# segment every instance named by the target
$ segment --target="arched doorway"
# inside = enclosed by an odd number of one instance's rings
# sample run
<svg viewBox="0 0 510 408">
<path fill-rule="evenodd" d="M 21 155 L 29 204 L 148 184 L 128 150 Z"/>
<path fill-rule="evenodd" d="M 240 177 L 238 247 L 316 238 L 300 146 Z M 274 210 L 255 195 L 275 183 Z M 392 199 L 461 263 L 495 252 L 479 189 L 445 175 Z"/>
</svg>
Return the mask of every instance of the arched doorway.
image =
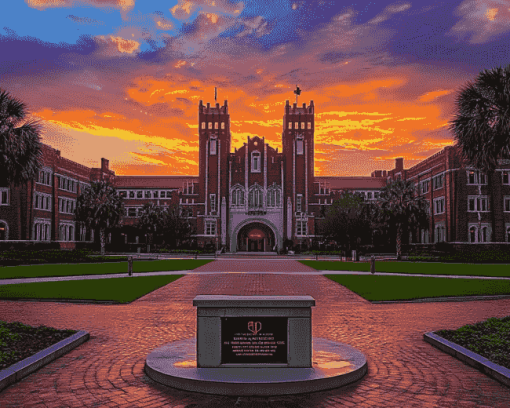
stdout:
<svg viewBox="0 0 510 408">
<path fill-rule="evenodd" d="M 267 226 L 261 223 L 251 223 L 241 228 L 238 234 L 237 241 L 237 251 L 244 252 L 272 252 L 275 245 L 275 239 L 273 231 Z"/>
<path fill-rule="evenodd" d="M 0 241 L 9 239 L 8 238 L 8 226 L 6 222 L 2 220 L 0 220 Z"/>
</svg>

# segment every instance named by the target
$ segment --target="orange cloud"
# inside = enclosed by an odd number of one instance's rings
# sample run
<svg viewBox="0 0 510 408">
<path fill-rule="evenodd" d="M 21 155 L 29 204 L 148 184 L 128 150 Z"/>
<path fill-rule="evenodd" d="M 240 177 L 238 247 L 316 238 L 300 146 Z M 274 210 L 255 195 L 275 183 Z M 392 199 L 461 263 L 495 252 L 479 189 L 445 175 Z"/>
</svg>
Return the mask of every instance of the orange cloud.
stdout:
<svg viewBox="0 0 510 408">
<path fill-rule="evenodd" d="M 134 40 L 130 40 L 115 36 L 110 35 L 108 36 L 96 36 L 96 41 L 104 45 L 110 49 L 112 45 L 118 52 L 123 53 L 132 54 L 139 50 L 140 46 L 140 43 Z"/>
<path fill-rule="evenodd" d="M 28 6 L 35 8 L 39 10 L 43 10 L 47 8 L 60 7 L 71 7 L 77 4 L 86 4 L 90 6 L 101 7 L 114 8 L 122 10 L 124 12 L 130 11 L 135 6 L 135 0 L 25 0 Z"/>
<path fill-rule="evenodd" d="M 436 91 L 428 92 L 419 97 L 419 101 L 424 102 L 429 102 L 433 100 L 442 96 L 447 95 L 453 92 L 453 90 L 438 90 Z"/>
</svg>

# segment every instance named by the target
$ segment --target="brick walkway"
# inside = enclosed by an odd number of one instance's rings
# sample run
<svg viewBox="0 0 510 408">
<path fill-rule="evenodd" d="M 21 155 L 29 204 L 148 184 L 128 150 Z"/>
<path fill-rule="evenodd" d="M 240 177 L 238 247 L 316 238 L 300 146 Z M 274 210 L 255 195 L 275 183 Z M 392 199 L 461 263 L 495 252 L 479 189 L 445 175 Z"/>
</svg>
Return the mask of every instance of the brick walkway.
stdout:
<svg viewBox="0 0 510 408">
<path fill-rule="evenodd" d="M 35 325 L 43 324 L 59 328 L 87 329 L 92 335 L 89 341 L 25 379 L 0 393 L 0 407 L 172 407 L 176 408 L 271 407 L 436 407 L 510 407 L 510 390 L 472 368 L 434 348 L 422 340 L 422 333 L 443 328 L 454 328 L 491 317 L 510 315 L 510 300 L 441 303 L 373 305 L 344 288 L 319 275 L 251 274 L 196 275 L 186 276 L 128 305 L 82 305 L 62 303 L 16 302 L 0 301 L 0 319 Z M 196 336 L 196 311 L 191 300 L 198 294 L 283 295 L 312 295 L 318 304 L 313 310 L 313 336 L 344 342 L 356 347 L 367 356 L 369 373 L 356 384 L 344 388 L 299 396 L 239 398 L 195 394 L 164 387 L 147 378 L 143 371 L 146 356 L 153 349 L 167 342 Z M 285 261 L 287 271 L 301 268 L 293 261 Z M 262 263 L 252 262 L 252 267 L 260 270 Z"/>
</svg>

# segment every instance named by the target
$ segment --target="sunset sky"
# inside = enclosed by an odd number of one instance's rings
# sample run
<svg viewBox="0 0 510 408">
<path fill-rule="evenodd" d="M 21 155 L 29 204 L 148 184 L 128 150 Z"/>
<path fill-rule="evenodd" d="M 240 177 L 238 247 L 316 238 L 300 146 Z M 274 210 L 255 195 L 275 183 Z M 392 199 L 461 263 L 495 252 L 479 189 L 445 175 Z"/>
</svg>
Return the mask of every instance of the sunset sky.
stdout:
<svg viewBox="0 0 510 408">
<path fill-rule="evenodd" d="M 286 99 L 294 103 L 296 83 L 302 90 L 299 103 L 314 101 L 316 117 L 315 142 L 315 175 L 366 176 L 376 169 L 393 169 L 395 157 L 403 157 L 406 169 L 454 142 L 447 123 L 453 119 L 456 96 L 463 85 L 482 70 L 510 64 L 510 0 L 420 1 L 289 1 L 169 0 L 165 1 L 121 0 L 18 0 L 2 2 L 0 17 L 0 88 L 23 100 L 44 125 L 43 142 L 61 150 L 63 156 L 88 166 L 98 167 L 102 156 L 110 160 L 110 167 L 119 175 L 198 175 L 198 101 L 214 103 L 214 87 L 218 86 L 218 102 L 229 101 L 233 148 L 242 146 L 248 136 L 262 136 L 274 147 L 281 148 L 282 119 Z"/>
</svg>

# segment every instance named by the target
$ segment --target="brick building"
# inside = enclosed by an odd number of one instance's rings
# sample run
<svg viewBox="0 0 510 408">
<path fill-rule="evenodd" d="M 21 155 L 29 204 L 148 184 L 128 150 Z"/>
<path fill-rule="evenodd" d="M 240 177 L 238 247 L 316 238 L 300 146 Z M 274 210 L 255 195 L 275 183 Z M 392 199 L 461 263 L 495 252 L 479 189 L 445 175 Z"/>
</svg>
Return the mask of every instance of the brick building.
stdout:
<svg viewBox="0 0 510 408">
<path fill-rule="evenodd" d="M 510 204 L 509 163 L 502 164 L 495 185 L 495 217 L 499 227 L 493 240 L 490 218 L 487 177 L 462 163 L 457 147 L 450 146 L 408 169 L 404 169 L 403 158 L 397 158 L 394 170 L 375 170 L 370 177 L 315 177 L 314 172 L 314 103 L 299 105 L 286 102 L 282 124 L 282 152 L 272 147 L 258 136 L 248 137 L 243 146 L 231 152 L 230 116 L 227 101 L 222 105 L 204 105 L 201 100 L 198 108 L 199 176 L 117 176 L 109 168 L 108 159 L 101 159 L 101 168 L 88 168 L 62 157 L 59 151 L 43 144 L 43 166 L 38 180 L 19 188 L 0 187 L 0 240 L 36 240 L 59 241 L 62 248 L 72 248 L 75 242 L 94 240 L 93 232 L 76 225 L 73 214 L 79 192 L 93 180 L 109 179 L 124 198 L 126 210 L 121 236 L 114 238 L 123 243 L 145 242 L 135 227 L 140 210 L 145 203 L 152 201 L 164 207 L 181 204 L 184 214 L 196 228 L 196 241 L 199 246 L 210 244 L 231 252 L 246 251 L 272 251 L 275 247 L 282 248 L 287 240 L 308 245 L 321 238 L 316 232 L 325 210 L 343 189 L 363 193 L 367 200 L 375 200 L 388 181 L 399 178 L 413 180 L 430 205 L 430 224 L 428 229 L 412 232 L 408 238 L 410 242 L 509 242 L 510 228 Z"/>
</svg>

